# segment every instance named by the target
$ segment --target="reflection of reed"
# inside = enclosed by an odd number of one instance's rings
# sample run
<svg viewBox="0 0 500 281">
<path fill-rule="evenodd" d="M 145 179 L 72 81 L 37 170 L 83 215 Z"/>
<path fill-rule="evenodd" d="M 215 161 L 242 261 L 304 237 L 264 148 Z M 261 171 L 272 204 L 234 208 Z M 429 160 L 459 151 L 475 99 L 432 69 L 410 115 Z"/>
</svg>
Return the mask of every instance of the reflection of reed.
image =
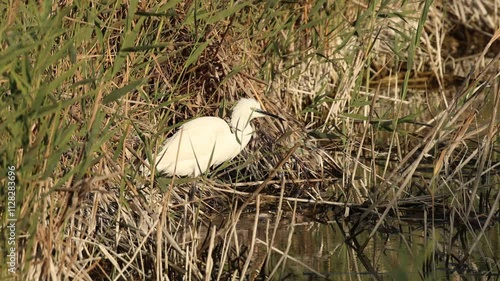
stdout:
<svg viewBox="0 0 500 281">
<path fill-rule="evenodd" d="M 292 244 L 287 254 L 282 250 L 288 246 L 289 233 L 285 233 L 277 240 L 273 249 L 274 253 L 273 262 L 286 255 L 288 259 L 285 271 L 292 276 L 324 277 L 333 280 L 351 280 L 355 276 L 361 277 L 368 275 L 375 280 L 384 280 L 387 276 L 394 280 L 410 279 L 432 276 L 439 279 L 456 271 L 461 275 L 478 274 L 483 270 L 477 263 L 483 258 L 478 254 L 471 256 L 463 255 L 470 250 L 471 244 L 460 240 L 467 233 L 463 230 L 459 230 L 454 237 L 449 237 L 449 231 L 444 226 L 433 230 L 420 223 L 397 227 L 388 232 L 381 231 L 375 236 L 370 238 L 367 231 L 357 231 L 352 228 L 352 223 L 343 220 L 335 223 L 323 224 L 296 224 Z M 487 234 L 492 238 L 497 236 L 493 230 Z M 441 238 L 437 239 L 432 237 L 433 232 Z M 449 238 L 452 242 L 451 247 L 447 244 Z M 368 222 L 366 229 L 371 228 Z"/>
</svg>

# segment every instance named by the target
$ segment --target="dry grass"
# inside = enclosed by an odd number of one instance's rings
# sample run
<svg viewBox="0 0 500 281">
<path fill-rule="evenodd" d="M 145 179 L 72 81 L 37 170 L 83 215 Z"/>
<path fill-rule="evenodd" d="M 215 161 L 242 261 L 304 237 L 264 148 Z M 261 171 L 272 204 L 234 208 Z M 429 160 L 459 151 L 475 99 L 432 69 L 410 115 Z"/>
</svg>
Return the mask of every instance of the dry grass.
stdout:
<svg viewBox="0 0 500 281">
<path fill-rule="evenodd" d="M 499 73 L 500 18 L 498 1 L 440 3 L 397 1 L 374 3 L 332 1 L 284 3 L 170 1 L 156 4 L 141 1 L 98 3 L 21 4 L 16 1 L 9 6 L 2 4 L 0 63 L 1 106 L 0 167 L 3 176 L 11 165 L 16 167 L 17 266 L 15 277 L 21 280 L 170 280 L 263 279 L 265 275 L 277 278 L 287 262 L 287 249 L 275 249 L 273 242 L 287 212 L 291 236 L 298 215 L 321 221 L 345 219 L 352 233 L 369 232 L 365 240 L 354 243 L 360 252 L 381 228 L 416 220 L 432 232 L 438 218 L 447 221 L 444 227 L 465 229 L 474 238 L 459 261 L 465 264 L 488 228 L 498 221 L 500 154 L 498 126 L 500 102 Z M 152 157 L 164 141 L 184 121 L 199 115 L 227 116 L 233 102 L 242 97 L 253 97 L 261 101 L 265 109 L 283 116 L 287 122 L 258 121 L 258 134 L 242 155 L 199 179 L 143 178 L 136 168 Z M 255 213 L 248 241 L 238 237 L 238 223 L 247 211 Z M 257 237 L 259 214 L 271 213 L 268 242 Z M 266 259 L 273 252 L 280 252 L 283 258 L 271 269 Z M 7 264 L 7 238 L 3 240 L 1 265 Z M 8 219 L 7 203 L 2 202 L 3 219 Z M 13 276 L 4 269 L 1 276 L 8 278 Z M 498 272 L 498 259 L 490 266 Z M 2 177 L 2 186 L 7 186 L 8 179 Z M 450 236 L 449 245 L 459 243 Z"/>
</svg>

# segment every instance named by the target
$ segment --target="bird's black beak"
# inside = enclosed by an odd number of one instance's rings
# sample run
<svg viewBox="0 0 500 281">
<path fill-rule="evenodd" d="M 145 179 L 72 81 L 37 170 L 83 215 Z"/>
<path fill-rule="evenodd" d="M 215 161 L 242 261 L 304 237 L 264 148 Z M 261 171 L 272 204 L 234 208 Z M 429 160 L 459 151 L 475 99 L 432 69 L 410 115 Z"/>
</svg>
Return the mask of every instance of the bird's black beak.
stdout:
<svg viewBox="0 0 500 281">
<path fill-rule="evenodd" d="M 282 121 L 284 121 L 286 120 L 281 117 L 277 115 L 261 110 L 260 109 L 256 109 L 255 112 L 256 112 L 272 117 L 278 119 Z"/>
</svg>

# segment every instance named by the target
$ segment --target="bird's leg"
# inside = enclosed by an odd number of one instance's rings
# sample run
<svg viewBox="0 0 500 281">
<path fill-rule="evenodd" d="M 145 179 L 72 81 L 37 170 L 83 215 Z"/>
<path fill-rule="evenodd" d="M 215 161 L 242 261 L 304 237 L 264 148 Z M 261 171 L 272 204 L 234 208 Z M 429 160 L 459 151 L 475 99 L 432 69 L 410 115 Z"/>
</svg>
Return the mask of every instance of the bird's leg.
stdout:
<svg viewBox="0 0 500 281">
<path fill-rule="evenodd" d="M 189 191 L 189 201 L 193 201 L 195 198 L 196 193 L 198 192 L 196 184 L 196 180 L 193 180 L 192 185 L 191 183 L 191 187 Z"/>
</svg>

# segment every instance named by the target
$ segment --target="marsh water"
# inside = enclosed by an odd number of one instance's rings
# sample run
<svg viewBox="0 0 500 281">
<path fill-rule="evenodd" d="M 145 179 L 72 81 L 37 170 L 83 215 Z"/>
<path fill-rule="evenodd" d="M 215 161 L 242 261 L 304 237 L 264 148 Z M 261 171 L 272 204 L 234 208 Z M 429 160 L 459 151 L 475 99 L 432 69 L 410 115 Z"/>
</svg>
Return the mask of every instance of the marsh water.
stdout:
<svg viewBox="0 0 500 281">
<path fill-rule="evenodd" d="M 485 231 L 483 237 L 478 237 L 480 230 L 470 231 L 451 230 L 445 226 L 433 227 L 419 223 L 408 224 L 397 228 L 379 231 L 369 240 L 368 236 L 372 225 L 364 225 L 365 231 L 356 236 L 350 233 L 351 224 L 341 221 L 334 221 L 323 223 L 305 221 L 292 223 L 289 219 L 282 220 L 275 229 L 275 219 L 268 217 L 258 219 L 254 251 L 251 258 L 254 268 L 265 269 L 261 274 L 272 275 L 272 280 L 450 280 L 500 280 L 499 260 L 500 256 L 500 227 L 498 223 Z M 237 232 L 241 245 L 250 246 L 255 219 L 249 214 L 238 222 Z M 450 245 L 450 235 L 455 237 L 454 243 Z"/>
</svg>

